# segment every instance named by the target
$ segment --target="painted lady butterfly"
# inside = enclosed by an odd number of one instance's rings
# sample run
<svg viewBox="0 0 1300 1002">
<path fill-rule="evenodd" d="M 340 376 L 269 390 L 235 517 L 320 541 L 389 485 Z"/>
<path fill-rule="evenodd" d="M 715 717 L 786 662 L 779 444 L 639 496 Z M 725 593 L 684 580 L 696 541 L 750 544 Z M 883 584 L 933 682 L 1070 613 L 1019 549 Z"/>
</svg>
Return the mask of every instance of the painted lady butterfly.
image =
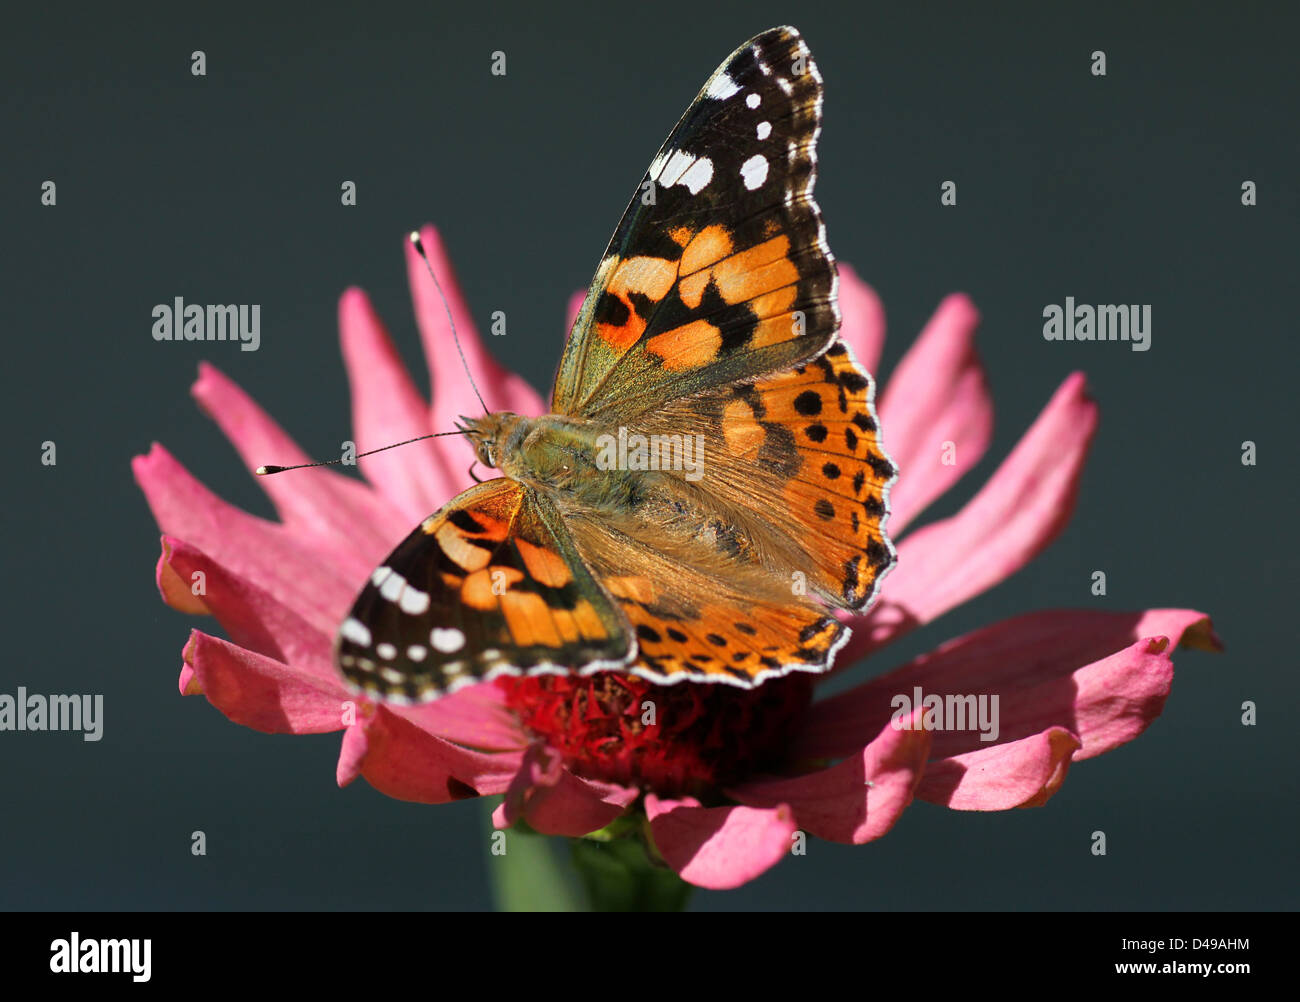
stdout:
<svg viewBox="0 0 1300 1002">
<path fill-rule="evenodd" d="M 866 609 L 896 557 L 884 529 L 895 468 L 880 444 L 871 380 L 840 339 L 835 268 L 813 192 L 822 103 L 822 80 L 799 33 L 783 26 L 762 33 L 736 50 L 709 79 L 651 163 L 602 258 L 561 359 L 549 414 L 535 419 L 505 412 L 461 421 L 481 463 L 504 474 L 467 490 L 424 521 L 371 576 L 340 629 L 334 657 L 348 681 L 378 699 L 413 703 L 504 674 L 629 672 L 659 683 L 719 682 L 748 687 L 793 671 L 824 672 L 849 634 L 832 611 Z"/>
</svg>

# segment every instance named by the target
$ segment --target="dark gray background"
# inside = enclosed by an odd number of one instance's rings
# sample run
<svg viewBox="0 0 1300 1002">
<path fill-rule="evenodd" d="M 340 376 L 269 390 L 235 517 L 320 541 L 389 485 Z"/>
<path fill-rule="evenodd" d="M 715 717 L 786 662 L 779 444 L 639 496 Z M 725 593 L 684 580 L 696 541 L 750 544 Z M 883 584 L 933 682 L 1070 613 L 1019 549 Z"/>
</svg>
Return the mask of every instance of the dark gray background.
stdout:
<svg viewBox="0 0 1300 1002">
<path fill-rule="evenodd" d="M 966 290 L 984 313 L 980 339 L 997 406 L 996 438 L 985 460 L 932 514 L 952 513 L 998 464 L 1068 371 L 1085 368 L 1103 415 L 1074 519 L 1061 540 L 1016 577 L 854 672 L 861 679 L 959 633 L 1020 611 L 1061 606 L 1193 606 L 1212 613 L 1227 653 L 1182 652 L 1166 713 L 1138 742 L 1078 767 L 1047 807 L 979 816 L 916 803 L 887 837 L 864 848 L 819 843 L 738 892 L 696 895 L 694 908 L 1286 909 L 1296 904 L 1294 379 L 1297 176 L 1294 16 L 1256 5 L 884 6 L 751 3 L 729 5 L 606 3 L 579 10 L 518 10 L 495 4 L 307 5 L 294 17 L 269 4 L 194 14 L 173 4 L 100 13 L 45 8 L 6 23 L 3 46 L 4 424 L 7 435 L 4 654 L 0 691 L 103 692 L 106 736 L 95 745 L 72 734 L 0 734 L 0 905 L 12 908 L 481 908 L 489 905 L 483 820 L 475 802 L 428 808 L 388 800 L 360 782 L 341 792 L 333 782 L 339 736 L 266 736 L 231 724 L 202 698 L 180 698 L 175 682 L 190 621 L 163 606 L 152 583 L 159 536 L 127 464 L 157 438 L 218 493 L 261 515 L 272 509 L 188 391 L 200 358 L 212 360 L 270 409 L 309 452 L 331 456 L 351 428 L 334 311 L 347 284 L 366 287 L 423 383 L 402 258 L 403 233 L 426 220 L 442 228 L 477 320 L 503 308 L 512 323 L 504 358 L 544 391 L 560 352 L 565 298 L 586 280 L 648 159 L 709 72 L 738 43 L 773 24 L 793 22 L 806 36 L 828 84 L 818 192 L 833 249 L 878 288 L 890 316 L 884 376 L 945 293 Z M 262 303 L 262 349 L 152 341 L 150 308 L 179 294 L 194 302 Z M 1153 348 L 1044 342 L 1041 310 L 1070 294 L 1080 302 L 1153 304 Z M 939 207 L 941 180 L 958 181 L 959 207 Z M 339 206 L 341 180 L 358 181 L 359 206 Z M 1242 700 L 1259 702 L 1259 727 L 1240 726 Z M 1088 594 L 1093 569 L 1108 572 L 1109 597 Z M 58 181 L 57 208 L 38 204 L 42 180 Z M 190 856 L 191 830 L 208 832 L 208 857 Z M 39 466 L 39 444 L 58 442 L 58 467 Z M 489 75 L 489 53 L 507 51 L 508 76 Z M 191 50 L 207 51 L 208 76 L 190 76 Z M 1258 182 L 1259 206 L 1241 207 L 1242 180 Z M 1258 442 L 1259 466 L 1240 465 L 1242 440 Z M 1106 830 L 1110 855 L 1092 857 L 1089 835 Z M 1092 50 L 1106 50 L 1108 76 L 1089 74 Z"/>
</svg>

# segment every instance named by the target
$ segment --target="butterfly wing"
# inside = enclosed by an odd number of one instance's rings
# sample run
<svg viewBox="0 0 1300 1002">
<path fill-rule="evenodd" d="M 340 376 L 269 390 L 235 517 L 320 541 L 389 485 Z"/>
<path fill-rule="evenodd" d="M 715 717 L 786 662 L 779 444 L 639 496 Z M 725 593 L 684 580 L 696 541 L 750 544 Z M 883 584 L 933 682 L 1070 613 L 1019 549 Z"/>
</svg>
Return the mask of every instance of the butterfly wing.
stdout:
<svg viewBox="0 0 1300 1002">
<path fill-rule="evenodd" d="M 849 632 L 826 607 L 860 611 L 869 606 L 896 557 L 885 531 L 889 488 L 897 474 L 878 440 L 870 379 L 863 376 L 848 347 L 836 339 L 822 356 L 792 370 L 670 402 L 638 422 L 638 430 L 653 436 L 697 436 L 698 481 L 665 470 L 660 477 L 679 477 L 665 492 L 667 519 L 569 519 L 574 541 L 588 566 L 623 611 L 637 638 L 640 654 L 634 672 L 656 681 L 718 681 L 747 686 L 794 671 L 826 671 Z"/>
<path fill-rule="evenodd" d="M 638 430 L 655 436 L 688 431 L 702 435 L 700 455 L 702 476 L 691 488 L 708 499 L 708 507 L 742 529 L 750 549 L 803 584 L 827 604 L 860 613 L 870 605 L 896 557 L 886 531 L 890 492 L 897 470 L 881 444 L 873 402 L 873 383 L 838 337 L 824 354 L 794 369 L 670 402 L 639 421 Z"/>
<path fill-rule="evenodd" d="M 607 523 L 570 519 L 574 539 L 591 569 L 622 610 L 637 637 L 639 656 L 628 671 L 656 682 L 721 682 L 748 688 L 794 671 L 819 672 L 826 670 L 851 632 L 812 600 L 752 569 L 722 561 L 709 562 L 663 549 L 663 539 L 645 540 L 610 527 Z"/>
<path fill-rule="evenodd" d="M 375 697 L 395 702 L 423 702 L 466 685 L 505 674 L 584 673 L 625 666 L 636 656 L 636 646 L 619 611 L 585 566 L 551 501 L 518 482 L 501 477 L 466 490 L 426 520 L 395 549 L 364 586 L 335 641 L 335 664 L 350 683 Z"/>
<path fill-rule="evenodd" d="M 798 31 L 785 27 L 768 30 L 737 49 L 709 79 L 656 156 L 616 230 L 574 324 L 555 381 L 552 409 L 557 413 L 596 418 L 636 416 L 674 398 L 795 366 L 827 349 L 839 326 L 834 263 L 827 249 L 820 212 L 812 196 L 822 99 L 821 78 Z"/>
</svg>

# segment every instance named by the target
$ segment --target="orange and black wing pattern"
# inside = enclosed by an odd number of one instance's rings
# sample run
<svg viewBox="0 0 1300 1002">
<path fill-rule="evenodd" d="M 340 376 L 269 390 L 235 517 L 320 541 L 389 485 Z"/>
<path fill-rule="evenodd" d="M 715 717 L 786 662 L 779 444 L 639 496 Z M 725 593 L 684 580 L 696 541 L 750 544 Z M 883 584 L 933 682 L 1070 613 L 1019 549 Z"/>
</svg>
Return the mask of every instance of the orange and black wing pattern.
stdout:
<svg viewBox="0 0 1300 1002">
<path fill-rule="evenodd" d="M 896 557 L 886 531 L 889 489 L 896 478 L 895 466 L 881 445 L 873 401 L 873 380 L 855 361 L 850 350 L 837 338 L 824 354 L 792 370 L 670 403 L 643 425 L 651 433 L 686 427 L 704 432 L 703 475 L 696 487 L 717 511 L 730 512 L 733 521 L 745 524 L 752 552 L 786 574 L 797 573 L 808 592 L 829 605 L 859 612 L 869 606 Z M 745 512 L 761 513 L 746 524 Z"/>
<path fill-rule="evenodd" d="M 422 702 L 473 683 L 508 674 L 583 673 L 626 666 L 637 652 L 624 619 L 584 564 L 550 501 L 518 482 L 498 478 L 467 490 L 426 520 L 372 574 L 337 634 L 334 658 L 348 681 L 371 696 L 394 702 Z"/>
<path fill-rule="evenodd" d="M 797 582 L 778 582 L 757 568 L 686 561 L 659 546 L 578 518 L 572 522 L 573 539 L 604 589 L 611 595 L 631 625 L 640 651 L 632 673 L 664 684 L 681 681 L 719 682 L 748 687 L 793 671 L 821 672 L 848 637 L 849 631 L 824 609 L 799 595 Z"/>
<path fill-rule="evenodd" d="M 838 328 L 835 268 L 826 245 L 821 215 L 812 195 L 822 100 L 821 79 L 804 42 L 793 28 L 766 31 L 738 49 L 709 79 L 652 162 L 614 234 L 571 331 L 553 391 L 554 412 L 597 419 L 634 417 L 674 398 L 791 367 L 824 351 Z"/>
</svg>

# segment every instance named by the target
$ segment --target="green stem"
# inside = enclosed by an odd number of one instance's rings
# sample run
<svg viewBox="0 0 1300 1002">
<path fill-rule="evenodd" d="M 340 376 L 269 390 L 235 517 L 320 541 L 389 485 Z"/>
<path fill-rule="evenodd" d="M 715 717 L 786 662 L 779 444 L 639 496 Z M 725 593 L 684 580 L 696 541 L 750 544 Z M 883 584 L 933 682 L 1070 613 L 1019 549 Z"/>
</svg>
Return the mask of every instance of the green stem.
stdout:
<svg viewBox="0 0 1300 1002">
<path fill-rule="evenodd" d="M 686 907 L 692 888 L 662 863 L 647 842 L 643 827 L 632 818 L 626 817 L 587 837 L 571 839 L 571 853 L 567 864 L 556 851 L 555 841 L 532 831 L 522 821 L 507 832 L 493 831 L 489 843 L 488 867 L 498 911 L 680 911 Z M 495 800 L 487 802 L 489 823 Z"/>
<path fill-rule="evenodd" d="M 692 887 L 680 879 L 675 872 L 652 859 L 644 842 L 635 835 L 630 834 L 604 841 L 585 838 L 571 840 L 574 864 L 586 888 L 593 911 L 682 911 L 688 903 Z"/>
<path fill-rule="evenodd" d="M 571 876 L 565 874 L 550 839 L 518 826 L 506 831 L 492 830 L 488 850 L 488 867 L 497 912 L 566 912 L 587 910 L 580 890 Z M 491 828 L 491 813 L 501 798 L 485 799 L 487 823 Z"/>
</svg>

